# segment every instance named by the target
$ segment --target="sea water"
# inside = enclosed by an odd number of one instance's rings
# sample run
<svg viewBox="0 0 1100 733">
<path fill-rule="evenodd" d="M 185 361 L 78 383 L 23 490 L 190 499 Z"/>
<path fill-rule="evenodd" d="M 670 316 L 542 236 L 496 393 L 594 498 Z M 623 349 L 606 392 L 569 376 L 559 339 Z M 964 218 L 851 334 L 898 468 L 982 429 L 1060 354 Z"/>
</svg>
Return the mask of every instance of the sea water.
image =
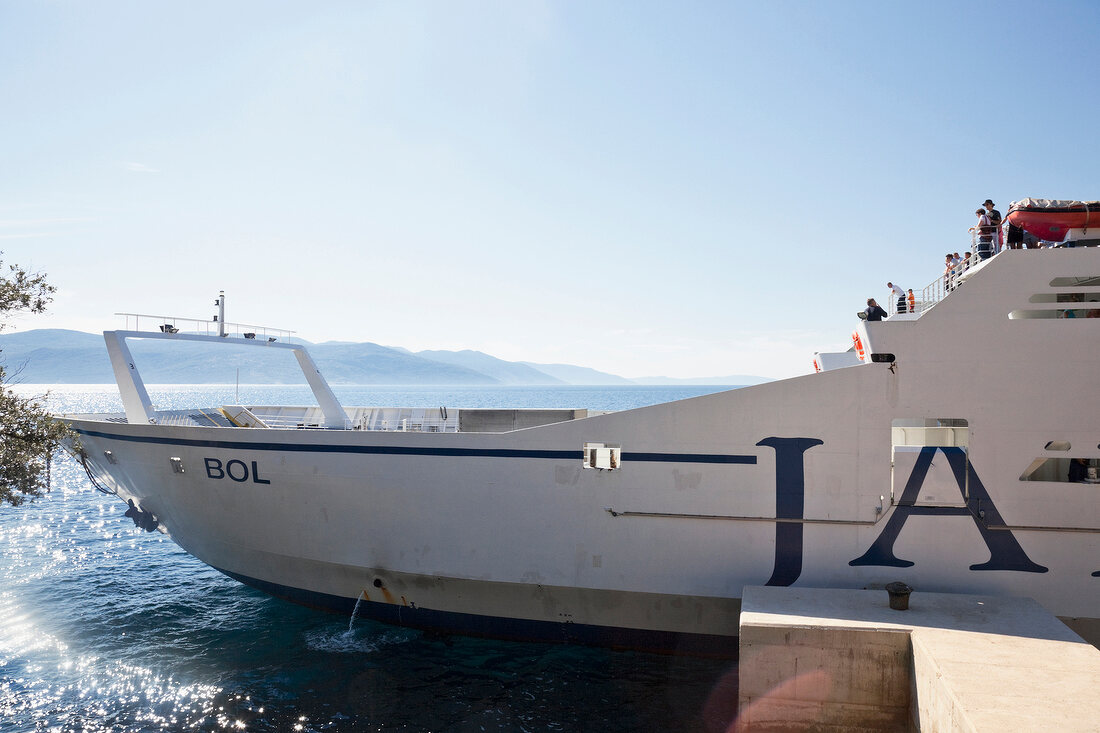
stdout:
<svg viewBox="0 0 1100 733">
<path fill-rule="evenodd" d="M 664 656 L 564 645 L 519 643 L 434 635 L 358 619 L 303 608 L 246 587 L 196 561 L 159 532 L 145 533 L 124 517 L 125 503 L 94 491 L 83 471 L 67 456 L 52 463 L 50 493 L 22 507 L 0 506 L 0 731 L 163 731 L 168 730 L 345 731 L 725 731 L 736 710 L 736 667 L 733 661 Z M 335 387 L 345 405 L 432 407 L 571 407 L 616 410 L 704 394 L 723 387 L 543 387 Z M 231 386 L 149 387 L 154 404 L 162 410 L 223 404 L 311 404 L 306 386 Z M 48 403 L 57 412 L 122 411 L 114 385 L 20 387 L 21 394 L 49 392 Z"/>
</svg>

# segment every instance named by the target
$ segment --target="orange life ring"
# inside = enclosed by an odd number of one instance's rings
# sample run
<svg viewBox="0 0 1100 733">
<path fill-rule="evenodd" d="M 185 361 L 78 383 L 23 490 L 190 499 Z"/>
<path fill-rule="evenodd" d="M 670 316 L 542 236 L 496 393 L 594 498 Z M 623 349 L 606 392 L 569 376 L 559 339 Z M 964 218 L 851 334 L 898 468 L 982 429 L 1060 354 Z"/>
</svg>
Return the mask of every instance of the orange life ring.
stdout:
<svg viewBox="0 0 1100 733">
<path fill-rule="evenodd" d="M 858 331 L 852 331 L 852 337 L 853 343 L 857 354 L 860 361 L 865 361 L 865 351 L 861 340 Z"/>
</svg>

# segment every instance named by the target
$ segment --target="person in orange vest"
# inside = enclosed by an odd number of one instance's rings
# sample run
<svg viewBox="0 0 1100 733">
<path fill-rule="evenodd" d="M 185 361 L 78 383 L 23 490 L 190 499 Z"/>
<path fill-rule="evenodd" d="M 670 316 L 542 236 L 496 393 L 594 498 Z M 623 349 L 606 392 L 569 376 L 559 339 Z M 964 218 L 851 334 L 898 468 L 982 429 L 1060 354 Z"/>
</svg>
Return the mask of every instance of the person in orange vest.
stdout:
<svg viewBox="0 0 1100 733">
<path fill-rule="evenodd" d="M 910 288 L 907 292 L 908 309 L 910 313 L 915 313 L 915 297 L 912 289 Z"/>
</svg>

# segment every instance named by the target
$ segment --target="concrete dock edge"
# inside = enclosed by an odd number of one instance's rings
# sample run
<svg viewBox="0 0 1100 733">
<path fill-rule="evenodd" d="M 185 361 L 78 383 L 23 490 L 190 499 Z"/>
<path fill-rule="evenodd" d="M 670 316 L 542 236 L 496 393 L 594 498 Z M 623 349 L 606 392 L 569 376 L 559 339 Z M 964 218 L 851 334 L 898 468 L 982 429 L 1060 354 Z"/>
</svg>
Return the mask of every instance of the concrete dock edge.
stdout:
<svg viewBox="0 0 1100 733">
<path fill-rule="evenodd" d="M 765 587 L 745 587 L 740 621 L 739 728 L 746 730 L 889 731 L 991 731 L 1020 730 L 1100 731 L 1100 653 L 1032 599 L 913 592 L 908 611 L 891 610 L 886 591 Z"/>
</svg>

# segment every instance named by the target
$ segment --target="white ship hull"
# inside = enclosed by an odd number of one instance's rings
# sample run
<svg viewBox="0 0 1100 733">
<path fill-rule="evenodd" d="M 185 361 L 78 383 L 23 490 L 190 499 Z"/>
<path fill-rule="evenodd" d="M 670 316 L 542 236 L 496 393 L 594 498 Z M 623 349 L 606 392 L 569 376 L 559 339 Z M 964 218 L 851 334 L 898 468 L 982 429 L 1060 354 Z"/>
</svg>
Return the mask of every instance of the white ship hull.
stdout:
<svg viewBox="0 0 1100 733">
<path fill-rule="evenodd" d="M 863 588 L 901 580 L 920 590 L 1029 596 L 1082 629 L 1100 615 L 1100 485 L 1036 478 L 1071 457 L 1100 459 L 1100 319 L 1051 319 L 1020 314 L 1044 309 L 1030 296 L 1050 292 L 1054 278 L 1100 275 L 1100 249 L 1006 252 L 972 274 L 968 282 L 918 318 L 860 325 L 867 352 L 894 358 L 676 402 L 504 432 L 423 432 L 230 428 L 108 422 L 91 416 L 73 417 L 93 476 L 130 501 L 196 558 L 244 582 L 294 601 L 347 612 L 360 600 L 360 615 L 410 626 L 501 637 L 559 640 L 670 650 L 716 651 L 736 633 L 741 587 L 760 584 Z M 612 470 L 582 467 L 583 446 L 593 442 L 622 447 Z"/>
</svg>

